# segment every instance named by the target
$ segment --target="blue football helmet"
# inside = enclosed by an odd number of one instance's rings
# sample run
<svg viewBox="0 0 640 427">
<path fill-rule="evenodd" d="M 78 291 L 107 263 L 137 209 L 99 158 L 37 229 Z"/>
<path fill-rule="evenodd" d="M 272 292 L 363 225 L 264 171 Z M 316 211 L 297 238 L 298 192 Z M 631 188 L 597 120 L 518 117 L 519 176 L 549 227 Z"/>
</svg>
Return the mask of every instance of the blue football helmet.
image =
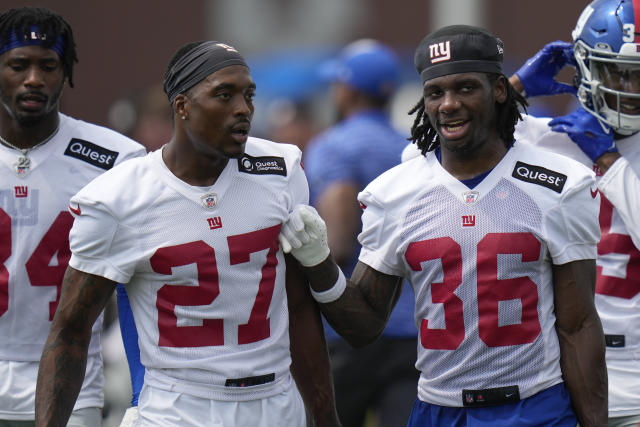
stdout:
<svg viewBox="0 0 640 427">
<path fill-rule="evenodd" d="M 631 0 L 595 0 L 586 7 L 580 16 L 572 33 L 574 44 L 574 54 L 578 65 L 579 77 L 578 98 L 583 107 L 599 119 L 606 132 L 610 126 L 618 134 L 628 135 L 640 131 L 640 25 L 636 28 L 636 14 L 640 19 L 640 2 Z M 638 10 L 634 10 L 634 3 L 638 3 Z"/>
</svg>

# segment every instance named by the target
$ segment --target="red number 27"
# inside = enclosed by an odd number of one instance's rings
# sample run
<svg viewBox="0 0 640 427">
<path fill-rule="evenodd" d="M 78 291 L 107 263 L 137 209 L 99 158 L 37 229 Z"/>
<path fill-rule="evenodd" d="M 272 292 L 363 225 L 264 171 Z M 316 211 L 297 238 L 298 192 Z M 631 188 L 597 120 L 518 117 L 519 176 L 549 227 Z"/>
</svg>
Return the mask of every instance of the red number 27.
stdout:
<svg viewBox="0 0 640 427">
<path fill-rule="evenodd" d="M 152 269 L 159 274 L 172 275 L 172 267 L 196 264 L 198 277 L 198 286 L 176 285 L 165 284 L 158 290 L 156 305 L 158 312 L 159 345 L 169 347 L 187 347 L 218 346 L 224 344 L 224 336 L 223 319 L 202 319 L 202 326 L 178 326 L 174 306 L 199 306 L 211 304 L 220 294 L 218 270 L 214 249 L 201 240 L 158 249 L 150 259 Z M 278 241 L 277 237 L 281 226 L 279 225 L 247 233 L 228 237 L 227 242 L 230 252 L 230 266 L 243 264 L 249 262 L 251 253 L 268 249 L 255 300 L 247 323 L 238 326 L 238 344 L 245 344 L 259 341 L 270 336 L 270 322 L 267 315 L 274 289 L 276 276 Z"/>
</svg>

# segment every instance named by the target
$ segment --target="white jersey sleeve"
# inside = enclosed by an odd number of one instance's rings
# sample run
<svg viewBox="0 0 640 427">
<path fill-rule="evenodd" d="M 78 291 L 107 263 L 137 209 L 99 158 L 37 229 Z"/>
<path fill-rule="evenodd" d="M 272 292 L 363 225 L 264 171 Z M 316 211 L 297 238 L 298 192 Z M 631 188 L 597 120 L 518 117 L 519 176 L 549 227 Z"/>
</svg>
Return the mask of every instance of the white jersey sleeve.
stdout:
<svg viewBox="0 0 640 427">
<path fill-rule="evenodd" d="M 406 273 L 402 261 L 399 259 L 388 258 L 382 254 L 393 253 L 395 249 L 399 247 L 398 235 L 390 232 L 401 225 L 397 219 L 383 207 L 371 192 L 366 189 L 358 195 L 358 199 L 363 209 L 362 216 L 363 228 L 358 237 L 359 242 L 363 248 L 359 258 L 360 261 L 381 272 L 389 275 L 402 276 Z"/>
<path fill-rule="evenodd" d="M 82 271 L 89 271 L 93 274 L 106 278 L 119 283 L 128 283 L 133 273 L 137 259 L 136 254 L 137 247 L 135 243 L 136 230 L 118 220 L 103 204 L 94 201 L 82 195 L 76 195 L 71 200 L 71 206 L 75 208 L 76 218 L 70 233 L 71 250 L 74 256 L 71 266 Z"/>
<path fill-rule="evenodd" d="M 561 202 L 545 217 L 545 226 L 550 237 L 549 242 L 549 250 L 554 264 L 561 264 L 580 259 L 595 259 L 597 255 L 596 246 L 600 238 L 600 230 L 598 222 L 593 219 L 598 218 L 599 206 L 599 199 L 596 188 L 594 175 L 585 172 L 577 183 L 570 190 L 563 194 Z"/>
<path fill-rule="evenodd" d="M 308 204 L 309 200 L 309 189 L 308 182 L 301 163 L 301 151 L 292 145 L 287 147 L 292 151 L 293 159 L 288 167 L 292 172 L 289 186 L 290 191 L 284 194 L 290 207 L 290 212 L 298 204 Z"/>
<path fill-rule="evenodd" d="M 411 159 L 422 155 L 420 150 L 415 143 L 410 143 L 404 148 L 401 154 L 401 162 L 404 162 Z"/>
<path fill-rule="evenodd" d="M 625 157 L 619 158 L 603 176 L 598 183 L 598 187 L 602 192 L 616 208 L 619 214 L 624 222 L 635 247 L 640 249 L 640 179 L 626 159 Z"/>
<path fill-rule="evenodd" d="M 547 117 L 535 117 L 524 113 L 523 120 L 516 123 L 514 137 L 518 143 L 532 145 L 559 154 L 566 156 L 590 168 L 592 167 L 592 162 L 588 157 L 570 138 L 566 133 L 552 131 L 548 124 L 551 119 Z"/>
</svg>

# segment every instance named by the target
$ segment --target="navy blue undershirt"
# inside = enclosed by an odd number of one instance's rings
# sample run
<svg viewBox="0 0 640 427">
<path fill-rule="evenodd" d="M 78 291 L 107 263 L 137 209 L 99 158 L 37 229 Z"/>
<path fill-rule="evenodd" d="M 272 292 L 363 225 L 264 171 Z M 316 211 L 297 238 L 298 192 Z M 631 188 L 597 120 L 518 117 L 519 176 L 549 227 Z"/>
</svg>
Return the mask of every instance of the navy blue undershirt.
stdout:
<svg viewBox="0 0 640 427">
<path fill-rule="evenodd" d="M 476 176 L 470 179 L 460 180 L 461 183 L 465 184 L 468 188 L 473 189 L 483 181 L 483 179 L 487 177 L 493 169 L 493 168 Z M 440 147 L 437 147 L 434 152 L 438 161 L 441 163 L 441 152 Z"/>
</svg>

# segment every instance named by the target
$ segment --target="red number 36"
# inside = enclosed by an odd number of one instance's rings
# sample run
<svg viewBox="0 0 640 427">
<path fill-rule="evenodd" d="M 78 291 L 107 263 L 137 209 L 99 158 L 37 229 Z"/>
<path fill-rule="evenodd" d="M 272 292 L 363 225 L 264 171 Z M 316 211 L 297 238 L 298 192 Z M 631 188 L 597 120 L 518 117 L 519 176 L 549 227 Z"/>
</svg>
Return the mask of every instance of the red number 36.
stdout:
<svg viewBox="0 0 640 427">
<path fill-rule="evenodd" d="M 478 324 L 479 336 L 486 345 L 492 347 L 530 343 L 538 336 L 541 330 L 537 310 L 538 298 L 537 285 L 528 277 L 498 279 L 497 274 L 498 267 L 497 262 L 498 254 L 521 254 L 523 263 L 539 260 L 541 244 L 531 233 L 489 233 L 477 244 L 477 284 Z M 429 349 L 456 350 L 465 337 L 465 330 L 462 301 L 454 292 L 462 282 L 462 257 L 460 245 L 449 237 L 440 238 L 410 243 L 405 256 L 410 267 L 415 271 L 421 271 L 421 261 L 441 259 L 443 274 L 443 281 L 431 284 L 432 302 L 443 304 L 446 329 L 430 329 L 428 319 L 421 320 L 420 335 L 422 347 Z M 499 326 L 498 311 L 499 301 L 520 299 L 522 308 L 522 318 L 519 324 Z"/>
</svg>

